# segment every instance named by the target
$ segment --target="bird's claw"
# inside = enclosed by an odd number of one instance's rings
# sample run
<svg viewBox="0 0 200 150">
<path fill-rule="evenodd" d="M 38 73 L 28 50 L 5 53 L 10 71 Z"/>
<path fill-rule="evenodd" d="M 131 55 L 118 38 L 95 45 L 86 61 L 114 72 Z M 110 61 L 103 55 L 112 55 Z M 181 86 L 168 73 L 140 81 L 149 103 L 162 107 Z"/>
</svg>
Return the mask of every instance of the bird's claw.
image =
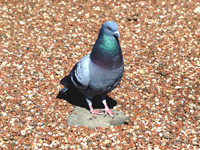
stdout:
<svg viewBox="0 0 200 150">
<path fill-rule="evenodd" d="M 102 115 L 104 114 L 98 111 L 95 111 L 94 109 L 89 111 L 92 113 L 92 117 L 94 118 L 94 114 L 101 115 Z"/>
<path fill-rule="evenodd" d="M 113 119 L 115 117 L 111 114 L 118 114 L 114 112 L 113 112 L 108 108 L 104 108 L 106 109 L 102 109 L 100 110 L 105 112 L 104 116 L 105 118 L 108 113 Z"/>
</svg>

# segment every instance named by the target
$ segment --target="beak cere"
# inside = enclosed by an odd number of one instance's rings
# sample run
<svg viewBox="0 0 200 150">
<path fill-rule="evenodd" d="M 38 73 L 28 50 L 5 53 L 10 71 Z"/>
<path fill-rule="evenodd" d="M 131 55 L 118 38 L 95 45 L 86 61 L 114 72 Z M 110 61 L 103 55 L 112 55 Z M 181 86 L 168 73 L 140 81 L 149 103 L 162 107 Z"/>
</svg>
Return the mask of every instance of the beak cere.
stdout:
<svg viewBox="0 0 200 150">
<path fill-rule="evenodd" d="M 120 38 L 119 31 L 115 31 L 114 33 L 116 34 L 114 35 Z"/>
</svg>

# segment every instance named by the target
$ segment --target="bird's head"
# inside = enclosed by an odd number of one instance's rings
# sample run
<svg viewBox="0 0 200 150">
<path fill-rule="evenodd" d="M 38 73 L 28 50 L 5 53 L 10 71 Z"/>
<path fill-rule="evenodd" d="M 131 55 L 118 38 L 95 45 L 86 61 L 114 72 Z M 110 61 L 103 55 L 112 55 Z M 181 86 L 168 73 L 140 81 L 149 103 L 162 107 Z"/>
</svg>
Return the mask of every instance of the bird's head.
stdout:
<svg viewBox="0 0 200 150">
<path fill-rule="evenodd" d="M 120 37 L 118 29 L 118 27 L 117 23 L 116 23 L 112 21 L 108 21 L 104 23 L 103 23 L 101 28 L 100 33 L 102 32 L 104 34 L 110 35 L 111 36 Z"/>
</svg>

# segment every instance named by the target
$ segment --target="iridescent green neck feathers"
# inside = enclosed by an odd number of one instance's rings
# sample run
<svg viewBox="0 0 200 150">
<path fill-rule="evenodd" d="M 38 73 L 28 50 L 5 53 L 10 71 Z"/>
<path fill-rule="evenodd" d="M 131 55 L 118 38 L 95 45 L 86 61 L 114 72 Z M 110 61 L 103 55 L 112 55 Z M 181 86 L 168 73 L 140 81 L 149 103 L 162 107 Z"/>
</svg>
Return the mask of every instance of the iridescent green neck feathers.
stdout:
<svg viewBox="0 0 200 150">
<path fill-rule="evenodd" d="M 116 68 L 123 64 L 123 61 L 122 54 L 118 39 L 117 37 L 104 34 L 103 35 L 99 35 L 99 36 L 95 44 L 91 53 L 90 57 L 92 61 L 93 62 L 100 66 L 104 67 L 104 68 L 108 67 L 109 68 Z"/>
<path fill-rule="evenodd" d="M 100 40 L 99 41 L 99 47 L 105 55 L 109 55 L 113 56 L 117 54 L 119 51 L 119 47 L 120 49 L 118 41 L 115 39 L 116 38 L 112 36 L 112 37 L 105 34 L 104 34 Z"/>
</svg>

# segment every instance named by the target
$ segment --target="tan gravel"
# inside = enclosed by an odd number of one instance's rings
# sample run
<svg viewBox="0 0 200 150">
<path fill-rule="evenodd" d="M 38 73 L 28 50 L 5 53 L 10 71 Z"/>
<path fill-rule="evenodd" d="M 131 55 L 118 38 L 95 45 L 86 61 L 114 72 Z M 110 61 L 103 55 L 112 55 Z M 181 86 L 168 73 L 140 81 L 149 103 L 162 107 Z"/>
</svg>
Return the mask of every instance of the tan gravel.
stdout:
<svg viewBox="0 0 200 150">
<path fill-rule="evenodd" d="M 39 0 L 30 2 L 26 1 L 6 1 L 0 2 L 0 128 L 0 149 L 7 149 L 122 149 L 200 149 L 200 143 L 200 20 L 200 4 L 199 0 L 139 1 L 107 1 L 75 0 L 65 1 L 58 0 L 50 1 Z M 90 52 L 95 41 L 102 23 L 109 20 L 119 23 L 120 39 L 125 65 L 125 72 L 121 83 L 109 96 L 118 102 L 115 109 L 122 111 L 131 118 L 131 124 L 114 127 L 91 129 L 84 127 L 67 126 L 67 118 L 75 106 L 62 99 L 56 99 L 58 92 L 62 87 L 59 82 L 83 56 Z"/>
</svg>

